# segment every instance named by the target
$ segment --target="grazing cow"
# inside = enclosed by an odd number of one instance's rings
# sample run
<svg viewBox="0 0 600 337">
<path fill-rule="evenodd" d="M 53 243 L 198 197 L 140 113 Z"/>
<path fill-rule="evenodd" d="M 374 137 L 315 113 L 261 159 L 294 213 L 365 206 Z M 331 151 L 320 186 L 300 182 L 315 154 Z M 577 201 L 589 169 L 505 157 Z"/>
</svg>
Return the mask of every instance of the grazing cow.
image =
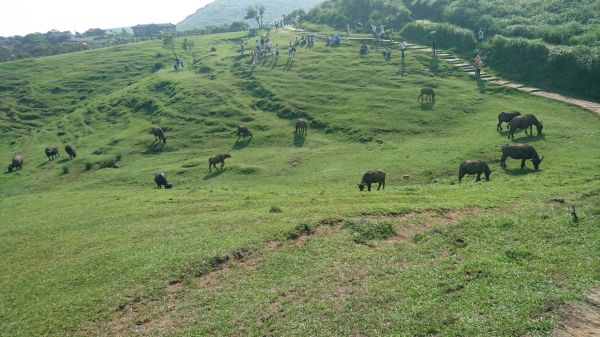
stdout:
<svg viewBox="0 0 600 337">
<path fill-rule="evenodd" d="M 534 148 L 526 144 L 513 143 L 505 144 L 502 148 L 501 166 L 506 169 L 506 158 L 509 157 L 516 159 L 521 159 L 521 169 L 525 168 L 525 161 L 530 158 L 534 166 L 535 170 L 538 170 L 540 164 L 545 157 L 539 158 L 538 154 Z"/>
<path fill-rule="evenodd" d="M 538 136 L 542 134 L 543 124 L 539 121 L 537 119 L 534 115 L 530 114 L 525 115 L 517 116 L 512 119 L 509 126 L 509 134 L 508 139 L 514 139 L 514 132 L 518 129 L 525 129 L 525 133 L 527 134 L 527 128 L 529 128 L 529 135 L 532 136 L 532 128 L 534 124 L 537 129 L 537 134 Z"/>
<path fill-rule="evenodd" d="M 23 166 L 23 160 L 22 156 L 16 155 L 12 158 L 12 159 L 11 163 L 8 166 L 8 172 L 12 172 L 15 167 L 17 170 L 21 170 Z"/>
<path fill-rule="evenodd" d="M 161 171 L 156 173 L 154 179 L 158 189 L 160 189 L 164 186 L 165 189 L 169 189 L 172 188 L 172 184 L 171 183 L 167 181 L 166 175 L 165 173 Z"/>
<path fill-rule="evenodd" d="M 209 174 L 211 171 L 211 167 L 212 169 L 213 165 L 216 170 L 217 168 L 216 164 L 221 163 L 221 169 L 223 168 L 225 159 L 230 158 L 231 158 L 231 155 L 227 154 L 220 154 L 209 158 Z"/>
<path fill-rule="evenodd" d="M 371 191 L 371 183 L 378 183 L 378 187 L 377 190 L 384 189 L 385 185 L 386 174 L 383 170 L 377 169 L 375 170 L 370 170 L 363 174 L 361 183 L 358 184 L 360 191 L 363 191 L 366 185 L 369 191 Z"/>
<path fill-rule="evenodd" d="M 152 127 L 150 133 L 154 135 L 155 137 L 155 141 L 162 141 L 165 145 L 166 143 L 166 138 L 165 134 L 161 128 L 159 127 Z"/>
<path fill-rule="evenodd" d="M 515 117 L 521 115 L 521 112 L 512 111 L 510 112 L 501 112 L 498 116 L 498 117 L 497 131 L 502 131 L 502 125 L 500 125 L 504 122 L 510 125 L 511 120 Z"/>
<path fill-rule="evenodd" d="M 435 93 L 433 88 L 429 87 L 423 87 L 421 90 L 421 92 L 418 98 L 418 102 L 419 100 L 422 102 L 431 100 L 432 103 L 436 102 L 435 101 Z"/>
<path fill-rule="evenodd" d="M 305 119 L 301 118 L 297 118 L 294 123 L 295 127 L 295 133 L 300 134 L 298 135 L 306 136 L 308 126 L 308 122 Z"/>
<path fill-rule="evenodd" d="M 54 159 L 59 156 L 59 152 L 57 147 L 55 146 L 50 146 L 45 149 L 45 153 L 47 156 L 49 160 L 49 161 Z"/>
<path fill-rule="evenodd" d="M 249 128 L 246 128 L 248 127 L 241 125 L 243 126 L 238 126 L 238 128 L 236 134 L 239 140 L 240 136 L 241 137 L 245 138 L 248 137 L 252 138 L 252 133 Z"/>
<path fill-rule="evenodd" d="M 486 180 L 489 181 L 489 177 L 491 173 L 491 171 L 488 165 L 485 161 L 481 160 L 468 160 L 463 162 L 462 162 L 459 168 L 459 182 L 462 182 L 462 178 L 466 175 L 477 175 L 476 182 L 481 180 L 480 177 L 482 173 L 485 174 Z"/>
<path fill-rule="evenodd" d="M 74 148 L 69 144 L 65 146 L 65 151 L 69 156 L 71 159 L 76 158 L 76 152 Z"/>
</svg>

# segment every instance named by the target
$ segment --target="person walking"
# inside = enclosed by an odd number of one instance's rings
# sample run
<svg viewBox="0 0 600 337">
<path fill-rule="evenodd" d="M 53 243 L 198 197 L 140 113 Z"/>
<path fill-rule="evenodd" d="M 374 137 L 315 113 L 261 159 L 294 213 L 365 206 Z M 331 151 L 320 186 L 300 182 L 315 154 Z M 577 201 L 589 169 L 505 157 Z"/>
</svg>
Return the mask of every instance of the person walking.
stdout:
<svg viewBox="0 0 600 337">
<path fill-rule="evenodd" d="M 432 41 L 432 51 L 435 56 L 437 49 L 437 35 L 436 31 L 433 31 L 430 33 L 430 37 Z"/>
<path fill-rule="evenodd" d="M 292 57 L 292 48 L 293 50 L 292 42 L 289 42 L 288 51 L 288 59 L 291 59 Z"/>
<path fill-rule="evenodd" d="M 482 43 L 484 39 L 484 29 L 482 28 L 481 27 L 478 33 L 478 39 L 479 43 Z"/>
<path fill-rule="evenodd" d="M 405 40 L 402 41 L 404 42 L 402 42 L 400 47 L 401 51 L 401 57 L 403 61 L 405 56 L 405 51 L 407 47 L 407 44 Z"/>
<path fill-rule="evenodd" d="M 478 54 L 475 59 L 475 61 L 476 77 L 478 77 L 479 78 L 481 74 L 481 70 L 483 63 L 481 59 L 479 54 Z"/>
<path fill-rule="evenodd" d="M 275 59 L 277 60 L 279 58 L 280 50 L 278 44 L 276 44 L 275 49 Z"/>
</svg>

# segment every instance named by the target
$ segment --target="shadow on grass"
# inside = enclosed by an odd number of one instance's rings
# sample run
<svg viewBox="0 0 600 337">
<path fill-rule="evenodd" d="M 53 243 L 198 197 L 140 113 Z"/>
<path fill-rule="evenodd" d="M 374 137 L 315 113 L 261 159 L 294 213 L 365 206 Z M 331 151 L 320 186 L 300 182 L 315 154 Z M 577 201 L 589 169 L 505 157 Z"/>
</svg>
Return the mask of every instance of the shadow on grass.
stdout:
<svg viewBox="0 0 600 337">
<path fill-rule="evenodd" d="M 227 169 L 225 168 L 219 168 L 221 169 L 214 170 L 206 175 L 203 179 L 204 180 L 208 180 L 219 176 L 224 173 Z"/>
<path fill-rule="evenodd" d="M 295 59 L 289 59 L 289 57 L 284 67 L 284 71 L 290 71 L 292 68 L 294 64 Z"/>
<path fill-rule="evenodd" d="M 66 162 L 70 161 L 70 158 L 65 158 L 61 159 L 57 162 L 60 164 L 66 163 Z"/>
<path fill-rule="evenodd" d="M 541 169 L 537 170 L 530 168 L 526 166 L 524 169 L 516 168 L 504 168 L 503 171 L 506 174 L 512 176 L 522 176 L 535 173 L 539 173 L 543 171 Z M 515 162 L 518 162 L 518 165 L 520 165 L 520 160 L 516 160 Z M 508 162 L 507 165 L 508 167 Z"/>
<path fill-rule="evenodd" d="M 298 147 L 303 147 L 305 143 L 306 137 L 307 136 L 294 132 L 294 137 L 293 141 L 295 146 Z"/>
<path fill-rule="evenodd" d="M 420 109 L 424 111 L 428 111 L 432 110 L 435 104 L 434 102 L 421 102 L 420 107 Z"/>
<path fill-rule="evenodd" d="M 485 93 L 487 86 L 487 81 L 482 80 L 481 78 L 477 78 L 477 83 L 478 89 L 480 93 Z"/>
<path fill-rule="evenodd" d="M 161 142 L 154 142 L 143 152 L 141 153 L 144 155 L 150 155 L 160 153 L 164 150 L 165 144 Z"/>
<path fill-rule="evenodd" d="M 251 138 L 247 138 L 245 139 L 237 139 L 233 145 L 232 144 L 232 149 L 235 150 L 240 150 L 246 147 L 250 144 L 251 140 Z"/>
<path fill-rule="evenodd" d="M 538 135 L 534 136 L 524 135 L 523 137 L 512 139 L 513 142 L 518 143 L 528 143 L 535 142 L 541 140 L 545 140 L 545 136 L 542 134 L 543 135 Z"/>
<path fill-rule="evenodd" d="M 501 136 L 505 138 L 508 138 L 509 134 L 509 131 L 508 130 L 504 130 L 498 131 L 497 129 L 497 133 Z"/>
<path fill-rule="evenodd" d="M 406 64 L 404 60 L 404 57 L 403 59 L 402 57 L 400 66 L 400 70 L 399 74 L 403 77 L 405 76 L 406 70 Z"/>
<path fill-rule="evenodd" d="M 430 71 L 434 74 L 436 74 L 439 70 L 439 60 L 437 56 L 437 55 L 434 54 L 430 61 L 429 66 Z"/>
</svg>

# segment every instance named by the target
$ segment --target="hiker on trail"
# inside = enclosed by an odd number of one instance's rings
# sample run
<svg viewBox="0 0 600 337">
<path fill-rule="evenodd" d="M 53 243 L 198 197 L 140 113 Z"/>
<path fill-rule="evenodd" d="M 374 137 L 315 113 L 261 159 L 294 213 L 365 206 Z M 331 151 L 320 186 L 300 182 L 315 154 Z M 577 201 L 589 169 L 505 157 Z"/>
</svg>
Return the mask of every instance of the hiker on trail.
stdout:
<svg viewBox="0 0 600 337">
<path fill-rule="evenodd" d="M 257 38 L 255 45 L 255 47 L 256 51 L 260 51 L 260 44 Z"/>
<path fill-rule="evenodd" d="M 346 35 L 348 36 L 350 34 L 351 30 L 350 24 L 347 24 L 346 27 Z"/>
<path fill-rule="evenodd" d="M 257 56 L 257 52 L 256 51 L 252 51 L 251 53 L 252 63 L 254 65 L 256 65 Z"/>
<path fill-rule="evenodd" d="M 178 69 L 178 61 L 176 58 L 173 62 L 173 67 L 176 72 Z"/>
<path fill-rule="evenodd" d="M 432 39 L 432 51 L 435 56 L 437 49 L 437 40 L 436 31 L 432 31 L 430 34 L 430 38 Z"/>
<path fill-rule="evenodd" d="M 326 47 L 329 47 L 331 45 L 331 41 L 329 36 L 327 36 L 325 37 L 326 43 Z"/>
<path fill-rule="evenodd" d="M 479 43 L 482 43 L 484 39 L 484 29 L 482 28 L 481 27 L 478 33 L 478 37 Z"/>
<path fill-rule="evenodd" d="M 483 63 L 481 59 L 479 53 L 476 57 L 475 62 L 476 76 L 479 78 L 481 74 L 481 69 L 483 65 Z"/>
<path fill-rule="evenodd" d="M 275 59 L 278 59 L 279 58 L 280 50 L 278 44 L 276 44 L 275 49 Z"/>
<path fill-rule="evenodd" d="M 401 51 L 401 56 L 403 61 L 405 56 L 405 51 L 407 47 L 407 44 L 405 40 L 404 40 L 401 45 L 400 47 Z"/>
<path fill-rule="evenodd" d="M 295 43 L 294 44 L 295 46 L 299 46 L 300 44 L 300 42 L 297 36 L 295 39 Z"/>
<path fill-rule="evenodd" d="M 389 44 L 391 45 L 393 42 L 393 29 L 390 29 L 389 34 Z"/>
<path fill-rule="evenodd" d="M 182 58 L 178 58 L 180 66 L 181 66 L 181 69 L 185 68 L 184 67 L 184 63 Z"/>
<path fill-rule="evenodd" d="M 292 46 L 292 59 L 295 59 L 296 53 L 296 47 L 294 46 Z"/>
<path fill-rule="evenodd" d="M 260 42 L 260 46 L 263 46 L 264 47 L 265 38 L 264 33 L 261 37 Z"/>
<path fill-rule="evenodd" d="M 272 54 L 272 44 L 270 40 L 267 40 L 267 53 Z"/>
<path fill-rule="evenodd" d="M 376 38 L 377 34 L 377 26 L 372 24 L 371 23 L 372 29 L 373 38 Z"/>
<path fill-rule="evenodd" d="M 292 51 L 293 45 L 292 47 L 292 42 L 289 42 L 288 51 L 288 58 L 291 59 L 292 57 Z"/>
</svg>

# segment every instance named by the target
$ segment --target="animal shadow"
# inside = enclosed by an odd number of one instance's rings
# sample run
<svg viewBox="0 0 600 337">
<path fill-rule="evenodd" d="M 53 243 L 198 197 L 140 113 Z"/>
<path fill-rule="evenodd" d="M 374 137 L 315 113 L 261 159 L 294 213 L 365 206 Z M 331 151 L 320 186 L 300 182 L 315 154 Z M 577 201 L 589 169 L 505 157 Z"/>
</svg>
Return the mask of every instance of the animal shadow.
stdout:
<svg viewBox="0 0 600 337">
<path fill-rule="evenodd" d="M 512 139 L 513 142 L 518 143 L 528 143 L 535 142 L 541 140 L 545 140 L 545 136 L 543 134 L 534 136 L 524 135 L 524 133 L 522 134 L 525 136 L 518 138 Z"/>
<path fill-rule="evenodd" d="M 433 102 L 421 102 L 420 106 L 421 110 L 425 111 L 429 111 L 433 109 L 435 103 Z"/>
<path fill-rule="evenodd" d="M 161 142 L 154 142 L 143 152 L 141 153 L 144 155 L 148 155 L 160 153 L 164 150 L 165 144 Z"/>
<path fill-rule="evenodd" d="M 66 163 L 66 162 L 70 161 L 70 158 L 65 158 L 61 159 L 57 162 L 60 164 Z"/>
<path fill-rule="evenodd" d="M 220 168 L 218 169 L 213 169 L 213 171 L 207 174 L 203 179 L 204 180 L 208 180 L 219 176 L 224 173 L 227 169 L 225 168 Z"/>
<path fill-rule="evenodd" d="M 503 137 L 507 138 L 509 134 L 509 131 L 506 129 L 501 130 L 503 131 L 498 131 L 497 129 L 498 134 Z"/>
<path fill-rule="evenodd" d="M 532 168 L 526 167 L 524 169 L 520 169 L 519 167 L 515 168 L 504 168 L 503 170 L 505 174 L 512 176 L 522 176 L 535 173 L 538 172 L 542 172 L 542 170 L 540 169 L 536 170 Z M 519 163 L 520 165 L 520 160 Z"/>
<path fill-rule="evenodd" d="M 233 145 L 232 148 L 234 150 L 240 150 L 246 147 L 250 144 L 251 140 L 251 138 L 243 139 L 243 138 L 241 139 L 237 139 Z"/>
<path fill-rule="evenodd" d="M 305 143 L 306 139 L 306 136 L 298 133 L 294 132 L 294 137 L 293 141 L 295 146 L 298 147 L 303 147 Z"/>
</svg>

